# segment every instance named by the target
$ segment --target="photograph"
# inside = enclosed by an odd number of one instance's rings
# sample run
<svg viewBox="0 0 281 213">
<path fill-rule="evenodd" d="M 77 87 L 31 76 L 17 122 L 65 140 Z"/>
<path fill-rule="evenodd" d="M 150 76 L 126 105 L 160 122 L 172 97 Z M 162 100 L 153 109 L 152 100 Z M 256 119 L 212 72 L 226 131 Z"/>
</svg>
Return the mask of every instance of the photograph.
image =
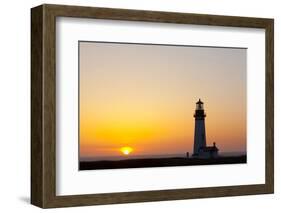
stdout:
<svg viewBox="0 0 281 213">
<path fill-rule="evenodd" d="M 219 47 L 155 44 L 98 42 L 92 41 L 78 41 L 79 53 L 79 130 L 79 170 L 112 169 L 152 167 L 185 166 L 247 163 L 246 100 L 247 49 L 234 47 Z"/>
</svg>

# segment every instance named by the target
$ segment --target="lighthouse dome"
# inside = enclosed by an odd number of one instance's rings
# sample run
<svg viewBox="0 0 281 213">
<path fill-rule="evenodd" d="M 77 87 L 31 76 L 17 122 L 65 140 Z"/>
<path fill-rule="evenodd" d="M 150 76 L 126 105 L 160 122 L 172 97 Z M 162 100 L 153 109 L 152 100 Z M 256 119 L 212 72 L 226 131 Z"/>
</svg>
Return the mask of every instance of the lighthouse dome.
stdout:
<svg viewBox="0 0 281 213">
<path fill-rule="evenodd" d="M 203 104 L 203 103 L 200 98 L 197 103 L 196 101 L 196 104 Z"/>
</svg>

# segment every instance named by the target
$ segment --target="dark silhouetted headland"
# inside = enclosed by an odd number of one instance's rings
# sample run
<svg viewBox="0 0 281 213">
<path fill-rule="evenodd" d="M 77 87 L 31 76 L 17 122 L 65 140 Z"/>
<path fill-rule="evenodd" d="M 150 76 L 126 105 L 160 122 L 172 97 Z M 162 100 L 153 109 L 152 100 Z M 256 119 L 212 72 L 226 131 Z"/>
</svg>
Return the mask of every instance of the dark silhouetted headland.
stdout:
<svg viewBox="0 0 281 213">
<path fill-rule="evenodd" d="M 133 168 L 154 167 L 158 167 L 181 166 L 204 165 L 227 164 L 234 164 L 247 163 L 247 158 L 245 154 L 240 156 L 223 156 L 216 158 L 205 159 L 193 158 L 176 157 L 160 158 L 150 158 L 136 159 L 114 160 L 87 161 L 80 161 L 79 166 L 79 170 L 87 170 L 106 169 L 110 169 Z"/>
</svg>

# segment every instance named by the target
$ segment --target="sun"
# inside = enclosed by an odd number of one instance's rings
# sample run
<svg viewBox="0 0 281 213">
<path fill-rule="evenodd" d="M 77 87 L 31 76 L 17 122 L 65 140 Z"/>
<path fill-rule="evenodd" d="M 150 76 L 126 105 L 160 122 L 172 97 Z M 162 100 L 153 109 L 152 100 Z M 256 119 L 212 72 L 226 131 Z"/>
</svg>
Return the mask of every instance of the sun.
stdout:
<svg viewBox="0 0 281 213">
<path fill-rule="evenodd" d="M 120 150 L 124 155 L 129 155 L 133 150 L 134 149 L 128 146 L 124 146 L 126 147 L 121 147 Z"/>
</svg>

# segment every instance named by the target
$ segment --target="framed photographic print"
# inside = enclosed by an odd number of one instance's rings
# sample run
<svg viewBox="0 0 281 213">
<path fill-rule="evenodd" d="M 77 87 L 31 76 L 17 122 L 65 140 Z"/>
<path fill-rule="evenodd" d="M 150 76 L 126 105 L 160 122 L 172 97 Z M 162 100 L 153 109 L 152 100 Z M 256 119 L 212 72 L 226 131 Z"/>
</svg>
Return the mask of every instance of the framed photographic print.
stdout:
<svg viewBox="0 0 281 213">
<path fill-rule="evenodd" d="M 274 189 L 274 84 L 274 66 L 273 19 L 192 14 L 58 5 L 42 5 L 31 9 L 31 124 L 31 203 L 42 208 L 169 200 L 273 193 Z"/>
</svg>

